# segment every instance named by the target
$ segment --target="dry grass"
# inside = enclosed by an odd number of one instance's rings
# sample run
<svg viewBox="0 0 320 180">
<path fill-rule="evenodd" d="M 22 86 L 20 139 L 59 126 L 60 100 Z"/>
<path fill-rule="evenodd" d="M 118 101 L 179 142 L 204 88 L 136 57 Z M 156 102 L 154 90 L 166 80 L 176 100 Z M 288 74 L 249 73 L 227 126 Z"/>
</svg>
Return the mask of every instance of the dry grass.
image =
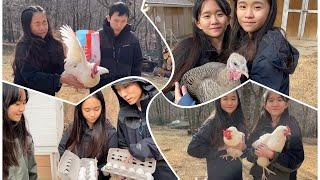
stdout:
<svg viewBox="0 0 320 180">
<path fill-rule="evenodd" d="M 291 75 L 290 80 L 290 96 L 298 100 L 314 107 L 317 107 L 317 50 L 317 41 L 290 40 L 291 43 L 299 50 L 300 54 L 299 62 L 295 72 Z"/>
<path fill-rule="evenodd" d="M 170 129 L 166 127 L 152 126 L 152 132 L 155 138 L 157 143 L 169 162 L 176 172 L 181 179 L 186 180 L 204 179 L 206 176 L 206 163 L 204 159 L 200 159 L 194 158 L 188 155 L 186 151 L 188 145 L 191 139 L 191 136 L 187 135 L 187 131 L 185 130 Z M 305 159 L 302 165 L 298 171 L 298 179 L 304 180 L 305 179 L 317 179 L 317 145 L 315 144 L 304 143 Z M 249 163 L 244 161 L 243 175 L 243 179 L 247 180 L 251 178 L 249 174 Z"/>
<path fill-rule="evenodd" d="M 10 82 L 13 82 L 13 75 L 12 64 L 14 57 L 14 46 L 15 45 L 7 43 L 3 45 L 3 75 L 3 80 Z M 84 98 L 89 95 L 89 90 L 84 89 L 78 90 L 69 86 L 65 85 L 63 85 L 58 93 L 57 92 L 55 96 L 73 103 L 77 103 L 81 101 Z M 168 80 L 168 78 L 159 77 L 144 73 L 142 77 L 144 77 L 149 80 L 153 83 L 159 88 L 163 88 L 165 84 Z"/>
</svg>

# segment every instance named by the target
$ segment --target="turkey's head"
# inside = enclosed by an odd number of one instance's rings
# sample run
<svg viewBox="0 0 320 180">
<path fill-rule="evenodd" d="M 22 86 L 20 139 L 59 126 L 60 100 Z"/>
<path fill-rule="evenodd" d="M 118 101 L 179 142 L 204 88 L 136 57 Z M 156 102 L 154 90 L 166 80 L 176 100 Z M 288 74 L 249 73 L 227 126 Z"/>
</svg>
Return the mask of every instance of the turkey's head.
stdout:
<svg viewBox="0 0 320 180">
<path fill-rule="evenodd" d="M 245 58 L 241 55 L 237 53 L 232 53 L 229 57 L 227 62 L 228 78 L 230 80 L 239 80 L 241 76 L 242 75 L 247 76 L 245 77 L 249 78 L 247 66 L 247 62 Z"/>
</svg>

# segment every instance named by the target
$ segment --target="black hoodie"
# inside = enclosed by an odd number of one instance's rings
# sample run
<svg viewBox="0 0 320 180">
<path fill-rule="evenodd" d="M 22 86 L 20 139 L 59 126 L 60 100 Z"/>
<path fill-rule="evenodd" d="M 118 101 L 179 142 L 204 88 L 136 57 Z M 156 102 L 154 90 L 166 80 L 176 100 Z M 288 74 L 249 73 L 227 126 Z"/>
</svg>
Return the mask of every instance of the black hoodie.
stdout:
<svg viewBox="0 0 320 180">
<path fill-rule="evenodd" d="M 90 92 L 93 92 L 103 86 L 111 82 L 124 77 L 131 76 L 141 76 L 142 53 L 139 41 L 135 35 L 131 31 L 131 26 L 127 24 L 118 36 L 114 36 L 114 32 L 112 28 L 111 29 L 110 24 L 106 19 L 103 25 L 103 29 L 99 31 L 100 39 L 101 61 L 100 66 L 107 68 L 110 72 L 101 76 L 101 79 L 98 85 L 90 89 Z"/>
<path fill-rule="evenodd" d="M 132 156 L 142 161 L 146 158 L 154 158 L 157 162 L 156 170 L 153 175 L 155 179 L 160 179 L 166 180 L 177 179 L 163 158 L 158 149 L 152 138 L 147 125 L 146 118 L 146 110 L 148 105 L 150 101 L 158 92 L 156 88 L 149 83 L 142 80 L 134 79 L 128 82 L 137 82 L 142 89 L 144 96 L 140 101 L 141 105 L 141 112 L 136 105 L 131 105 L 126 102 L 117 92 L 113 85 L 112 88 L 119 100 L 120 108 L 118 119 L 117 128 L 118 140 L 119 148 L 124 148 L 129 150 Z"/>
</svg>

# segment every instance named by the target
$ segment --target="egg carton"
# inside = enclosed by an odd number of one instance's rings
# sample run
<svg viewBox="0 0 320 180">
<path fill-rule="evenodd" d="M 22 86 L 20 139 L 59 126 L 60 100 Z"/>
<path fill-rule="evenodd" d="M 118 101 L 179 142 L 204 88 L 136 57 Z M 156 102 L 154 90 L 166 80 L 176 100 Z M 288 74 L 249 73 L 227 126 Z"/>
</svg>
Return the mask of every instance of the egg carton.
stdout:
<svg viewBox="0 0 320 180">
<path fill-rule="evenodd" d="M 144 162 L 137 159 L 133 157 L 132 159 L 128 160 L 126 159 L 131 156 L 129 151 L 127 149 L 111 148 L 110 148 L 108 153 L 107 162 L 108 162 L 101 170 L 104 174 L 105 176 L 109 174 L 114 175 L 118 175 L 124 177 L 128 179 L 151 180 L 153 180 L 152 172 L 153 173 L 154 173 L 156 166 L 156 160 L 154 159 L 149 158 L 144 161 Z"/>
<path fill-rule="evenodd" d="M 85 158 L 80 159 L 77 155 L 68 150 L 66 150 L 61 158 L 59 163 L 58 166 L 58 173 L 62 180 L 97 180 L 98 171 L 97 164 L 97 159 Z"/>
</svg>

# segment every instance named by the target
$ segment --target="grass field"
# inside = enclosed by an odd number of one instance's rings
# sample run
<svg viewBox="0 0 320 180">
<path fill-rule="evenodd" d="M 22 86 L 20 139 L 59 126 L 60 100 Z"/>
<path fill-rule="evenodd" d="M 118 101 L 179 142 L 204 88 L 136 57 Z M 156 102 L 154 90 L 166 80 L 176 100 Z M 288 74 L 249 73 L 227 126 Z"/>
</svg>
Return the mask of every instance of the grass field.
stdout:
<svg viewBox="0 0 320 180">
<path fill-rule="evenodd" d="M 186 151 L 189 143 L 191 139 L 191 135 L 187 135 L 187 130 L 170 129 L 166 127 L 154 126 L 151 125 L 153 134 L 155 138 L 157 143 L 167 159 L 170 164 L 182 180 L 196 180 L 194 179 L 202 180 L 206 178 L 207 171 L 206 168 L 206 163 L 205 159 L 194 158 L 188 155 Z M 305 159 L 302 165 L 298 170 L 298 180 L 317 180 L 317 148 L 316 139 L 309 140 L 304 142 Z M 250 180 L 252 179 L 249 173 L 249 163 L 244 161 L 243 176 L 243 180 Z"/>
</svg>

